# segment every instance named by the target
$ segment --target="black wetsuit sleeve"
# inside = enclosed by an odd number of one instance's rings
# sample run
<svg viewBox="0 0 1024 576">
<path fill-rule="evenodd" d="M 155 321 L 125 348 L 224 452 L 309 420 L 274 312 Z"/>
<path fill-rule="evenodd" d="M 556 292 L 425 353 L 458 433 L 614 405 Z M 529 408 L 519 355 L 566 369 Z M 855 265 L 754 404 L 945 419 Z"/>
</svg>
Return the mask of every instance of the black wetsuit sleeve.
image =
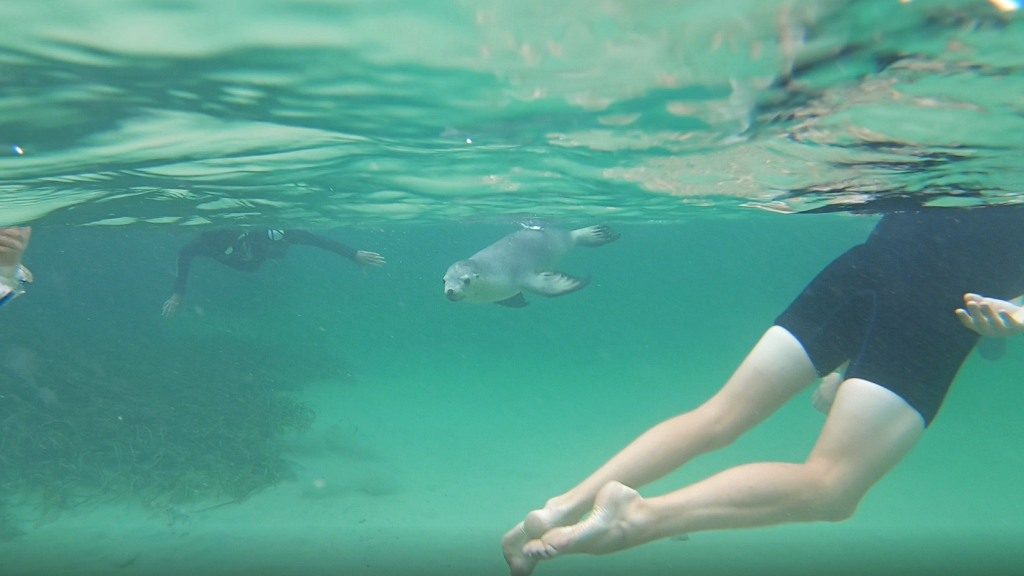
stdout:
<svg viewBox="0 0 1024 576">
<path fill-rule="evenodd" d="M 304 230 L 285 230 L 283 238 L 287 243 L 306 245 L 317 247 L 343 256 L 351 260 L 356 261 L 356 256 L 357 250 L 339 242 L 318 236 Z"/>
<path fill-rule="evenodd" d="M 196 239 L 179 250 L 177 268 L 178 268 L 177 277 L 174 286 L 174 293 L 180 295 L 184 295 L 191 264 L 194 257 L 207 254 L 206 245 L 201 239 Z"/>
</svg>

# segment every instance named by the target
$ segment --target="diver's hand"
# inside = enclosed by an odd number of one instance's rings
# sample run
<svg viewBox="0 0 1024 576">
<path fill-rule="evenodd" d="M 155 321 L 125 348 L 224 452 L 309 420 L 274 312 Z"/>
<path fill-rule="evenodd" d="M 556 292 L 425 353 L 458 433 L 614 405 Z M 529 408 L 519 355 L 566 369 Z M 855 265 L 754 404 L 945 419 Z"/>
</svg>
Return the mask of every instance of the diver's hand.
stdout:
<svg viewBox="0 0 1024 576">
<path fill-rule="evenodd" d="M 174 316 L 180 307 L 182 300 L 182 295 L 174 292 L 164 303 L 162 309 L 162 316 L 167 318 Z"/>
<path fill-rule="evenodd" d="M 1008 301 L 985 297 L 968 292 L 964 297 L 964 307 L 955 310 L 956 316 L 964 326 L 987 338 L 1004 338 L 1024 333 L 1024 308 Z"/>
<path fill-rule="evenodd" d="M 360 250 L 356 252 L 355 257 L 356 262 L 362 266 L 367 266 L 380 267 L 386 265 L 386 260 L 381 254 L 374 252 Z"/>
</svg>

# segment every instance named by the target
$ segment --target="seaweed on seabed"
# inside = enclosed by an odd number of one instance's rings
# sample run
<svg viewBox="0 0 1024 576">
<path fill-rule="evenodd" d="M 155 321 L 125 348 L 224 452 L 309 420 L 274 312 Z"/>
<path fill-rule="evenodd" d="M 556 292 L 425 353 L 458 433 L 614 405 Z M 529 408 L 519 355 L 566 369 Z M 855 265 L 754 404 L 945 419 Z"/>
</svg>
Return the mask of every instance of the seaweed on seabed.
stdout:
<svg viewBox="0 0 1024 576">
<path fill-rule="evenodd" d="M 0 542 L 12 541 L 25 533 L 19 526 L 17 522 L 9 510 L 6 500 L 0 498 Z"/>
<path fill-rule="evenodd" d="M 168 342 L 132 348 L 130 361 L 121 347 L 97 340 L 40 348 L 62 352 L 34 352 L 41 357 L 31 383 L 6 378 L 7 400 L 0 405 L 0 494 L 16 494 L 37 504 L 40 522 L 50 520 L 69 508 L 96 501 L 136 501 L 161 509 L 188 502 L 237 502 L 292 475 L 283 440 L 288 432 L 306 430 L 314 419 L 313 410 L 296 400 L 293 383 L 304 378 L 301 359 L 289 363 L 286 370 L 275 364 L 274 352 L 248 343 L 219 340 L 215 344 L 190 341 Z M 49 394 L 41 395 L 32 389 L 45 386 Z"/>
</svg>

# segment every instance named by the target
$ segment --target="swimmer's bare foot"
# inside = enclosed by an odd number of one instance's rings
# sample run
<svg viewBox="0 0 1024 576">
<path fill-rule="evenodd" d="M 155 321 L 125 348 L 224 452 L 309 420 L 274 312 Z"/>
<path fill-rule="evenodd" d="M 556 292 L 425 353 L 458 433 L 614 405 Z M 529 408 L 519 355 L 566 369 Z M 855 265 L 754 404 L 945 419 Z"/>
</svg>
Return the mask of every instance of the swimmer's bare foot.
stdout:
<svg viewBox="0 0 1024 576">
<path fill-rule="evenodd" d="M 528 576 L 533 570 L 538 561 L 523 554 L 523 547 L 531 538 L 526 532 L 524 524 L 525 523 L 521 522 L 503 536 L 502 543 L 503 554 L 506 562 L 508 564 L 511 576 Z"/>
<path fill-rule="evenodd" d="M 626 548 L 634 544 L 627 539 L 626 529 L 631 506 L 643 500 L 636 491 L 618 482 L 610 482 L 598 492 L 591 515 L 574 525 L 551 529 L 538 538 L 527 542 L 523 548 L 524 555 L 535 560 L 550 559 L 562 554 L 577 553 L 600 554 L 609 553 Z"/>
<path fill-rule="evenodd" d="M 567 525 L 578 519 L 580 513 L 573 513 L 570 509 L 556 504 L 553 500 L 548 502 L 544 509 L 536 510 L 529 513 L 525 521 L 518 524 L 503 536 L 502 543 L 503 553 L 506 561 L 509 566 L 511 576 L 527 576 L 532 572 L 539 559 L 532 558 L 524 553 L 524 546 L 530 541 L 540 537 L 554 528 Z"/>
</svg>

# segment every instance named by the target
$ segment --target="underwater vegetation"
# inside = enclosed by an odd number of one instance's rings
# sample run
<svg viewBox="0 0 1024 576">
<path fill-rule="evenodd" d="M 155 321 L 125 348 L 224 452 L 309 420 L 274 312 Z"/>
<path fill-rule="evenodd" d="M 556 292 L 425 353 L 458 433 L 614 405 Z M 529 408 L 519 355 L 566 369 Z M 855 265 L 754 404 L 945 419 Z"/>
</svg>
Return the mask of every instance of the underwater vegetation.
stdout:
<svg viewBox="0 0 1024 576">
<path fill-rule="evenodd" d="M 324 351 L 309 347 L 303 357 L 287 354 L 266 343 L 220 335 L 186 339 L 159 336 L 156 341 L 127 343 L 102 338 L 86 339 L 33 348 L 14 346 L 0 350 L 0 541 L 18 537 L 25 521 L 48 522 L 64 511 L 89 502 L 133 500 L 160 511 L 185 502 L 236 502 L 291 475 L 284 444 L 285 435 L 306 431 L 315 417 L 313 410 L 297 399 L 296 383 L 345 373 Z M 42 333 L 21 341 L 40 343 L 48 338 Z"/>
</svg>

